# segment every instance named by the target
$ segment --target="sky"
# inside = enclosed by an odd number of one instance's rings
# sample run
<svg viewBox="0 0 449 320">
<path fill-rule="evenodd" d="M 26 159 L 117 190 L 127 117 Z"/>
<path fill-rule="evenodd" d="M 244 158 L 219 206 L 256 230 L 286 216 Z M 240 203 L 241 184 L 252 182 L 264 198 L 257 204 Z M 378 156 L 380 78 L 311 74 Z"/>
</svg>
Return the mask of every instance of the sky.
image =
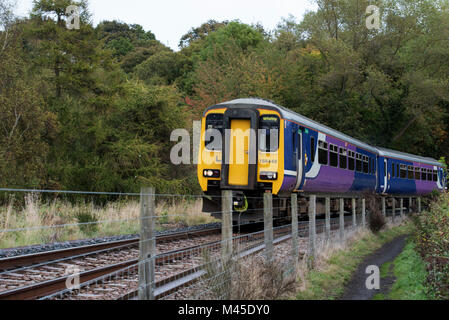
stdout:
<svg viewBox="0 0 449 320">
<path fill-rule="evenodd" d="M 142 25 L 145 30 L 153 32 L 160 41 L 174 50 L 178 50 L 178 44 L 181 37 L 193 27 L 197 27 L 211 19 L 219 21 L 237 19 L 244 23 L 253 24 L 260 22 L 266 30 L 273 30 L 282 18 L 287 18 L 290 14 L 300 19 L 307 10 L 312 10 L 316 8 L 312 0 L 190 0 L 89 0 L 89 8 L 95 25 L 104 20 L 119 20 L 129 24 L 134 23 Z M 20 16 L 27 16 L 32 8 L 32 0 L 17 0 L 16 14 Z"/>
</svg>

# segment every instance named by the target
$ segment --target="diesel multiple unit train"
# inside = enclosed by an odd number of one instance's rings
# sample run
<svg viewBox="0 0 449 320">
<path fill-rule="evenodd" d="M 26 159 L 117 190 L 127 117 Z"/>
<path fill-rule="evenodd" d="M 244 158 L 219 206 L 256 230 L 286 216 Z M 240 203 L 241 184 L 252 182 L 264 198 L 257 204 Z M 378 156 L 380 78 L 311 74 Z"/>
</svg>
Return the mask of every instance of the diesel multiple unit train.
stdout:
<svg viewBox="0 0 449 320">
<path fill-rule="evenodd" d="M 435 159 L 413 155 L 370 145 L 314 121 L 264 99 L 248 98 L 221 103 L 206 109 L 202 119 L 202 136 L 198 162 L 198 179 L 204 193 L 203 210 L 219 216 L 221 209 L 221 190 L 232 190 L 234 211 L 247 220 L 255 221 L 261 219 L 263 204 L 263 193 L 270 191 L 273 195 L 274 216 L 289 216 L 290 196 L 292 192 L 305 195 L 310 194 L 347 197 L 370 193 L 376 193 L 382 195 L 409 197 L 428 194 L 434 190 L 443 190 L 446 185 L 446 177 L 441 164 Z"/>
</svg>

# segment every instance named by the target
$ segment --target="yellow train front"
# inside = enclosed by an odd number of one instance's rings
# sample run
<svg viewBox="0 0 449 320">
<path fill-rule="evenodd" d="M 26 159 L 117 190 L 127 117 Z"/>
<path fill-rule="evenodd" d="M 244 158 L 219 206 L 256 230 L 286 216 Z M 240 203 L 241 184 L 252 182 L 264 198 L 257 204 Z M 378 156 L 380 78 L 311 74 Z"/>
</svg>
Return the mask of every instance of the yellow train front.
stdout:
<svg viewBox="0 0 449 320">
<path fill-rule="evenodd" d="M 269 191 L 278 196 L 282 188 L 284 168 L 284 159 L 283 148 L 278 147 L 284 145 L 283 128 L 282 118 L 277 106 L 268 101 L 257 99 L 240 99 L 208 107 L 203 114 L 198 164 L 198 179 L 205 196 L 203 200 L 203 211 L 210 213 L 219 219 L 221 215 L 221 190 L 233 190 L 233 198 L 234 220 L 253 222 L 261 220 L 263 216 L 263 193 Z M 275 216 L 288 215 L 287 197 L 275 197 L 273 204 Z"/>
</svg>

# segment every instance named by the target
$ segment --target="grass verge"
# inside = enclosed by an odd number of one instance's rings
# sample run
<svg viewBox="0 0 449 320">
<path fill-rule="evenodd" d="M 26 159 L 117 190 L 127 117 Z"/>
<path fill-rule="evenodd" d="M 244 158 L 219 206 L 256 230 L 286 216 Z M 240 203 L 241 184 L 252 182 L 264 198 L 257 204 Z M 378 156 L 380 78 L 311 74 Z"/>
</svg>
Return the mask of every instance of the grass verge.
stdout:
<svg viewBox="0 0 449 320">
<path fill-rule="evenodd" d="M 372 299 L 379 300 L 427 300 L 431 298 L 427 295 L 426 281 L 427 277 L 426 267 L 425 263 L 416 251 L 416 244 L 411 240 L 409 240 L 402 253 L 392 262 L 388 262 L 381 267 L 381 278 L 393 275 L 396 279 L 396 280 L 389 293 L 384 295 L 382 294 L 377 295 Z M 389 271 L 393 268 L 392 272 Z"/>
<path fill-rule="evenodd" d="M 364 258 L 378 249 L 384 244 L 403 234 L 410 234 L 413 229 L 413 224 L 409 222 L 404 222 L 403 224 L 389 228 L 376 234 L 365 231 L 350 240 L 346 247 L 341 250 L 337 250 L 317 263 L 317 268 L 309 271 L 300 279 L 301 285 L 301 289 L 296 296 L 296 299 L 307 300 L 331 300 L 336 299 L 343 294 L 345 285 L 350 279 L 352 275 Z"/>
</svg>

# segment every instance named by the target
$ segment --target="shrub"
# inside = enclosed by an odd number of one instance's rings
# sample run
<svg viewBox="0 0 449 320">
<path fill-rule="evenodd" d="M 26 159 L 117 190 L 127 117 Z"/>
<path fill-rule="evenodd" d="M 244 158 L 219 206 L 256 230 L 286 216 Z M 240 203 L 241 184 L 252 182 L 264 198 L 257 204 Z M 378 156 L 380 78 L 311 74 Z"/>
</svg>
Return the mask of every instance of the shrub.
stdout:
<svg viewBox="0 0 449 320">
<path fill-rule="evenodd" d="M 96 216 L 90 211 L 86 208 L 82 208 L 77 211 L 76 215 L 75 215 L 78 223 L 80 223 L 79 227 L 81 231 L 82 232 L 87 235 L 90 236 L 94 234 L 98 231 L 98 223 L 97 225 L 98 220 Z"/>
<path fill-rule="evenodd" d="M 413 220 L 416 226 L 415 239 L 418 251 L 426 262 L 429 275 L 427 281 L 430 288 L 430 294 L 438 299 L 449 299 L 449 194 L 445 193 L 437 197 L 430 203 L 429 210 L 424 212 Z M 432 195 L 432 198 L 436 196 Z"/>
<path fill-rule="evenodd" d="M 380 208 L 381 204 L 381 200 L 376 196 L 372 194 L 368 194 L 370 195 L 365 196 L 367 209 L 368 213 L 368 226 L 370 230 L 374 233 L 378 233 L 386 224 L 385 218 L 382 213 Z"/>
</svg>

